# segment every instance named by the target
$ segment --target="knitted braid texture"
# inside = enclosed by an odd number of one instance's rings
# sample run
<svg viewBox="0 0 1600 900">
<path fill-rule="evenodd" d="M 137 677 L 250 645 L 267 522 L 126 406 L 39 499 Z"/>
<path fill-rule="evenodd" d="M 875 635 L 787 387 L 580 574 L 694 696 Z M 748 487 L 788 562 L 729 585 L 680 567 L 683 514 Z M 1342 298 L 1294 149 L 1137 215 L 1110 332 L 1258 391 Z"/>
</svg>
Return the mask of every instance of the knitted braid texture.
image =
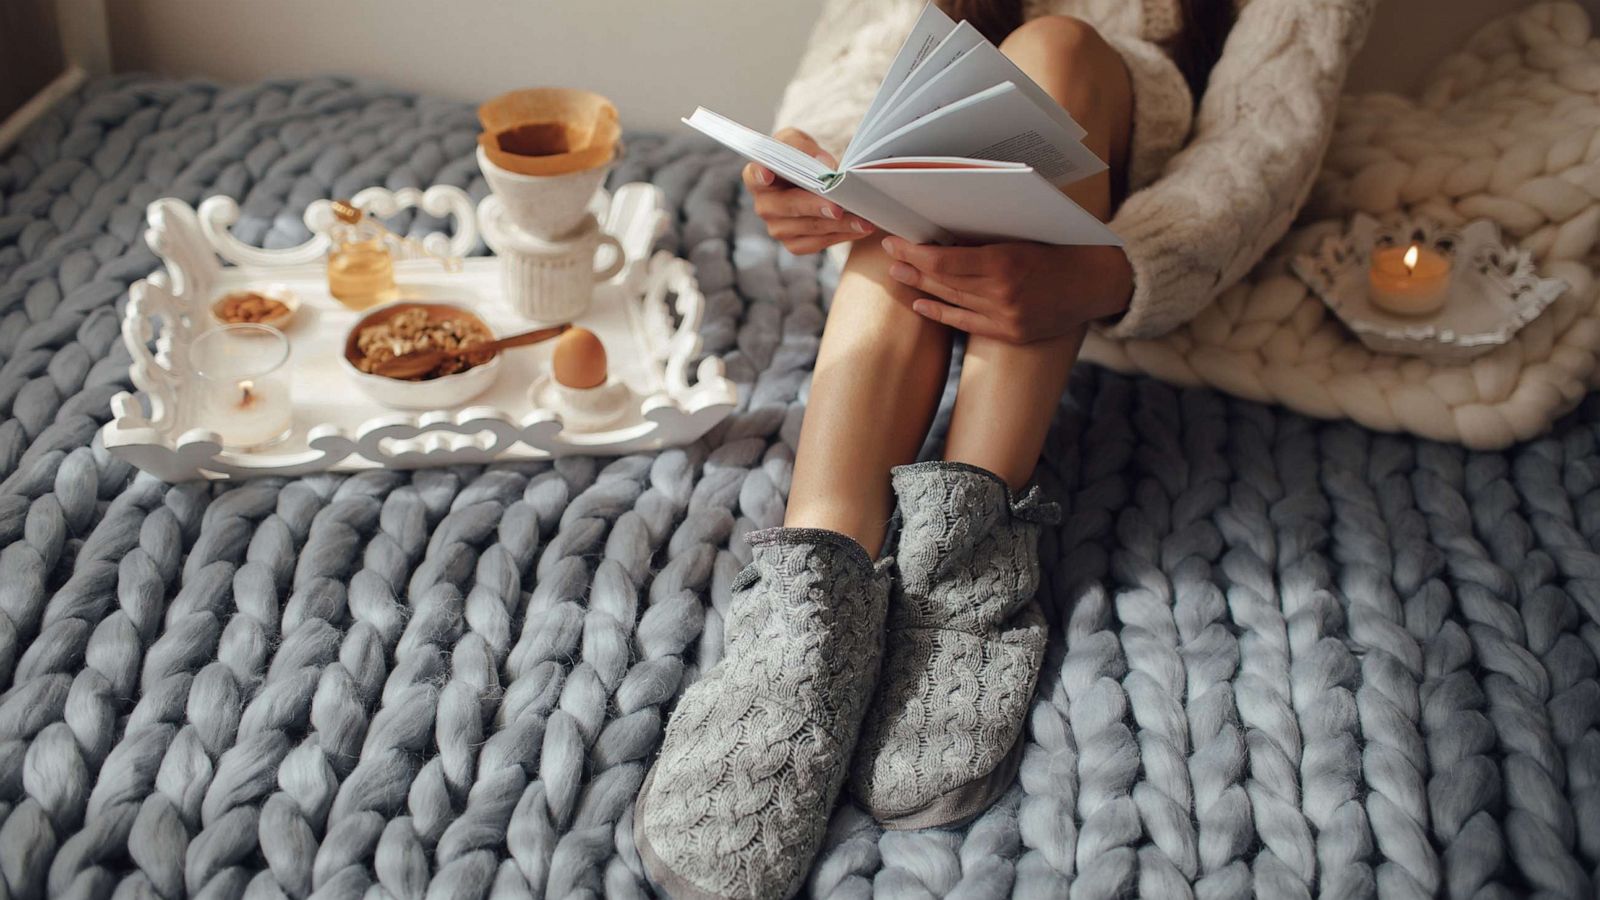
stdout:
<svg viewBox="0 0 1600 900">
<path fill-rule="evenodd" d="M 480 197 L 471 107 L 343 80 L 276 81 L 236 87 L 132 77 L 96 81 L 57 107 L 0 159 L 0 892 L 9 897 L 649 897 L 635 836 L 635 800 L 680 698 L 743 632 L 734 586 L 752 556 L 747 534 L 781 524 L 809 377 L 835 272 L 770 242 L 739 186 L 740 160 L 700 142 L 633 136 L 616 179 L 654 181 L 678 211 L 661 245 L 694 261 L 707 301 L 703 339 L 741 386 L 741 408 L 697 445 L 622 458 L 170 486 L 136 473 L 93 441 L 114 393 L 130 388 L 118 326 L 127 286 L 158 264 L 142 242 L 145 204 L 160 196 L 240 198 L 239 235 L 269 247 L 302 242 L 304 205 L 368 185 L 458 184 Z M 1545 436 L 1491 454 L 1326 424 L 1242 400 L 1082 366 L 1051 428 L 1036 477 L 1063 520 L 1039 526 L 1039 604 L 1050 627 L 1016 785 L 963 828 L 886 833 L 852 802 L 838 804 L 801 890 L 816 897 L 1594 896 L 1600 865 L 1600 402 L 1589 398 Z M 1505 53 L 1543 35 L 1539 10 L 1513 41 L 1481 48 Z M 406 215 L 397 227 L 430 231 L 441 223 Z M 1485 362 L 1483 390 L 1505 387 Z"/>
<path fill-rule="evenodd" d="M 772 897 L 792 894 L 805 874 L 847 774 L 863 714 L 878 679 L 888 587 L 887 564 L 874 565 L 858 544 L 833 532 L 778 528 L 751 534 L 754 560 L 736 579 L 722 661 L 684 693 L 670 719 L 661 752 L 640 801 L 639 837 L 667 871 L 655 873 L 670 885 L 675 880 L 715 897 Z"/>
<path fill-rule="evenodd" d="M 1013 748 L 1031 698 L 1045 647 L 1045 622 L 1033 598 L 1039 583 L 1038 523 L 1059 517 L 1058 508 L 1041 501 L 1038 487 L 1016 501 L 1003 481 L 987 471 L 950 463 L 925 463 L 898 468 L 891 475 L 901 522 L 882 680 L 866 723 L 852 783 L 853 794 L 876 815 L 890 817 L 916 811 L 943 795 L 991 774 Z"/>
<path fill-rule="evenodd" d="M 1249 274 L 1180 328 L 1155 338 L 1122 340 L 1093 331 L 1084 345 L 1084 359 L 1184 386 L 1206 386 L 1253 401 L 1278 404 L 1318 419 L 1348 419 L 1374 430 L 1403 432 L 1480 449 L 1499 449 L 1542 434 L 1600 380 L 1600 296 L 1595 275 L 1595 251 L 1600 242 L 1600 51 L 1586 7 L 1566 1 L 1506 4 L 1507 15 L 1489 23 L 1431 72 L 1415 99 L 1381 92 L 1343 97 L 1326 157 L 1298 224 Z M 1291 260 L 1342 229 L 1357 212 L 1379 217 L 1416 216 L 1454 227 L 1476 220 L 1493 221 L 1510 244 L 1530 252 L 1542 275 L 1565 280 L 1568 291 L 1506 345 L 1465 363 L 1431 362 L 1370 352 L 1289 269 Z M 1291 45 L 1292 29 L 1285 26 L 1250 66 Z M 1313 3 L 1280 8 L 1285 23 Z"/>
</svg>

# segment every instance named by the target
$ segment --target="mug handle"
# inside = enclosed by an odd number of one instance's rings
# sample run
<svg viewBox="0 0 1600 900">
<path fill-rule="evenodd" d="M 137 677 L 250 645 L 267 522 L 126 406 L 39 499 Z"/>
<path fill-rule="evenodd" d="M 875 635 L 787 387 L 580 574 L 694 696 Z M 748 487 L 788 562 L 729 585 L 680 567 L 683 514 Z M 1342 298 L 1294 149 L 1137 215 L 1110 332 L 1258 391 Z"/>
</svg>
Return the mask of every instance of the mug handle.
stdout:
<svg viewBox="0 0 1600 900">
<path fill-rule="evenodd" d="M 599 248 L 610 247 L 612 251 L 610 263 L 603 270 L 594 272 L 595 282 L 603 282 L 609 280 L 620 272 L 626 263 L 625 253 L 619 240 L 613 235 L 606 233 L 602 233 L 597 248 L 596 256 L 599 257 Z"/>
</svg>

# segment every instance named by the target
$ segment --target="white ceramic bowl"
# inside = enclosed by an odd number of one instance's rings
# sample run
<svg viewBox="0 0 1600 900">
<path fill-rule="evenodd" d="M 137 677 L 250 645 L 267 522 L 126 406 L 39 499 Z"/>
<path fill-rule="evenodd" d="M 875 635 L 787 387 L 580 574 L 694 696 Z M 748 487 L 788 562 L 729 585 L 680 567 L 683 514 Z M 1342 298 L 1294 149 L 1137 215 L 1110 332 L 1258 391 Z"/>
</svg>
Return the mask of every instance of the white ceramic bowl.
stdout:
<svg viewBox="0 0 1600 900">
<path fill-rule="evenodd" d="M 444 310 L 481 321 L 484 321 L 464 305 L 431 301 L 401 300 L 368 310 L 347 332 L 344 351 L 340 356 L 342 366 L 358 386 L 369 396 L 383 405 L 401 409 L 424 410 L 439 410 L 457 407 L 486 391 L 493 383 L 501 367 L 499 354 L 484 363 L 455 374 L 419 381 L 396 379 L 364 372 L 352 362 L 352 354 L 358 354 L 355 345 L 355 335 L 370 322 L 378 321 L 403 309 L 418 306 Z"/>
</svg>

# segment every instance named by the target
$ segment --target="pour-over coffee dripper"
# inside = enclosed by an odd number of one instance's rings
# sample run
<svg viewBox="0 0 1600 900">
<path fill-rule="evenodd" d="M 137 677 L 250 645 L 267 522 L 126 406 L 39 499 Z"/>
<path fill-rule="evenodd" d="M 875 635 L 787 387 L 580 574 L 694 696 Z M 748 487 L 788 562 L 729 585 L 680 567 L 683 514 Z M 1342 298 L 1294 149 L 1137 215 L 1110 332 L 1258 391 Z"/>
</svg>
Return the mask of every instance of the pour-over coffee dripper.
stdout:
<svg viewBox="0 0 1600 900">
<path fill-rule="evenodd" d="M 532 237 L 547 241 L 559 241 L 573 234 L 583 224 L 591 198 L 601 186 L 619 151 L 620 126 L 614 106 L 606 98 L 591 92 L 565 88 L 538 88 L 511 92 L 484 103 L 478 110 L 484 130 L 480 135 L 477 159 L 493 193 L 500 198 L 512 223 Z"/>
</svg>

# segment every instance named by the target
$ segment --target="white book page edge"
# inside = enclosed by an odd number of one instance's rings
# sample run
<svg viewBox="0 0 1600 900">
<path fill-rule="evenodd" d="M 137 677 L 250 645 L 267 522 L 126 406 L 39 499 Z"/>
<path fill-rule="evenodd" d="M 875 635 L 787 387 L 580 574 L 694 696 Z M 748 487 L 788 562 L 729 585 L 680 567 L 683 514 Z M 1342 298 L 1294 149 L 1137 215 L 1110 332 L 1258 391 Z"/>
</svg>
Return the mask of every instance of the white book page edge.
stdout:
<svg viewBox="0 0 1600 900">
<path fill-rule="evenodd" d="M 956 23 L 931 0 L 925 6 L 893 60 L 858 127 L 858 131 L 874 120 L 903 82 L 935 47 L 956 28 Z M 850 156 L 850 148 L 856 144 L 853 139 L 845 151 L 845 158 Z"/>
</svg>

